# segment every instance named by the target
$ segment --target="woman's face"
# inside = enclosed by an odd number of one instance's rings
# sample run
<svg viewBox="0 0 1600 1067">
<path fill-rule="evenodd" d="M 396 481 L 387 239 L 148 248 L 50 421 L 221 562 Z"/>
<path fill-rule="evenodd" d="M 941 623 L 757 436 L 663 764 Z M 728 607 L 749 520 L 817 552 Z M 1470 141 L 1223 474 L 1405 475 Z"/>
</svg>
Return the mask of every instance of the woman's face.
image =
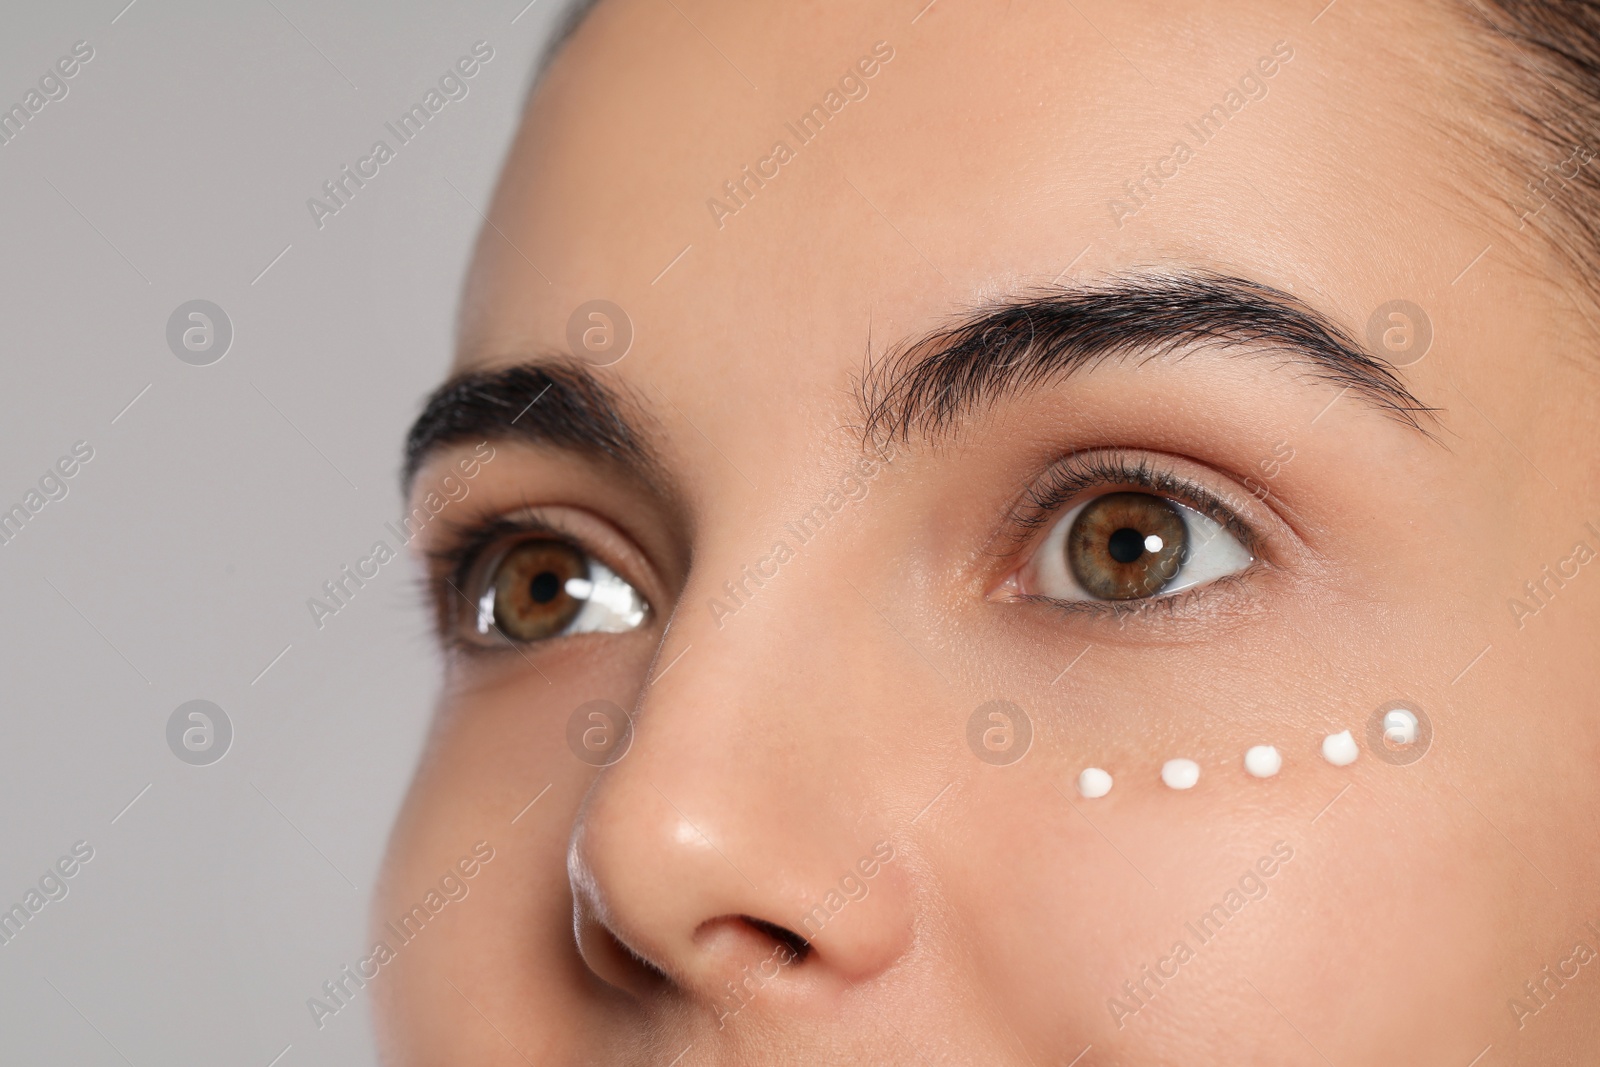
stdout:
<svg viewBox="0 0 1600 1067">
<path fill-rule="evenodd" d="M 429 411 L 413 498 L 448 652 L 436 727 L 395 834 L 372 925 L 384 1037 L 393 1063 L 1349 1064 L 1554 1062 L 1600 1043 L 1600 732 L 1593 709 L 1600 587 L 1594 343 L 1578 282 L 1544 251 L 1540 230 L 1566 224 L 1562 202 L 1497 200 L 1456 81 L 1485 80 L 1454 8 L 1221 2 L 1184 6 L 1009 2 L 751 4 L 606 0 L 550 69 L 511 152 L 468 280 L 455 373 L 478 377 Z M 1342 766 L 1324 757 L 1324 739 L 1348 730 L 1360 755 Z M 1525 162 L 1528 181 L 1588 163 L 1552 156 Z M 1273 745 L 1282 769 L 1258 778 L 1244 756 Z M 1112 777 L 1103 797 L 1079 788 L 1087 767 Z"/>
</svg>

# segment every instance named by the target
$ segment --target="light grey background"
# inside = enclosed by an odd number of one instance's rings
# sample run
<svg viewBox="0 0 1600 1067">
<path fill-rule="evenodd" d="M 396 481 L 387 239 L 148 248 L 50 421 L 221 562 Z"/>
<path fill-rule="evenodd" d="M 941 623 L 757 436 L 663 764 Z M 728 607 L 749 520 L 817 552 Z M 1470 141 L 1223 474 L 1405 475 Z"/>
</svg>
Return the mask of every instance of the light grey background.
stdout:
<svg viewBox="0 0 1600 1067">
<path fill-rule="evenodd" d="M 415 2 L 276 0 L 97 0 L 0 6 L 0 107 L 10 107 L 79 39 L 95 56 L 1 153 L 0 511 L 16 503 L 80 439 L 95 456 L 0 554 L 0 767 L 0 910 L 12 906 L 76 840 L 91 842 L 95 856 L 0 954 L 0 1063 L 225 1064 L 290 1067 L 376 1063 L 365 998 L 316 1029 L 305 1000 L 366 949 L 362 922 L 387 832 L 422 741 L 438 670 L 411 565 L 392 562 L 318 632 L 305 601 L 370 548 L 398 512 L 397 465 L 403 430 L 446 369 L 458 283 L 539 49 L 558 13 L 558 0 Z M 495 58 L 319 232 L 305 204 L 342 165 L 356 163 L 394 120 L 480 39 Z M 235 326 L 231 351 L 213 366 L 191 367 L 168 351 L 164 328 L 174 307 L 198 297 L 220 304 Z M 227 757 L 209 767 L 185 765 L 166 746 L 168 715 L 190 699 L 214 700 L 232 719 L 235 735 Z"/>
</svg>

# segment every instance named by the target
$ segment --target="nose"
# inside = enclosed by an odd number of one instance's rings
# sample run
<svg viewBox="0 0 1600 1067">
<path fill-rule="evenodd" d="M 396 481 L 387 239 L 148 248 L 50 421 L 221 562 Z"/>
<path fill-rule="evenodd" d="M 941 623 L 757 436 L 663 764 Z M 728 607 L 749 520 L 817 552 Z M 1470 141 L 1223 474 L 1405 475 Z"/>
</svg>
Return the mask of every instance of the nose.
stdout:
<svg viewBox="0 0 1600 1067">
<path fill-rule="evenodd" d="M 644 999 L 674 988 L 710 1004 L 717 1012 L 822 1010 L 846 989 L 873 982 L 909 950 L 913 932 L 910 879 L 893 805 L 880 793 L 897 775 L 885 746 L 864 744 L 861 729 L 874 696 L 867 642 L 836 616 L 808 630 L 805 612 L 786 612 L 775 593 L 768 613 L 749 612 L 719 629 L 711 616 L 676 620 L 658 662 L 678 660 L 647 687 L 636 709 L 634 742 L 623 759 L 602 771 L 579 816 L 567 856 L 579 949 L 590 970 L 609 983 Z"/>
</svg>

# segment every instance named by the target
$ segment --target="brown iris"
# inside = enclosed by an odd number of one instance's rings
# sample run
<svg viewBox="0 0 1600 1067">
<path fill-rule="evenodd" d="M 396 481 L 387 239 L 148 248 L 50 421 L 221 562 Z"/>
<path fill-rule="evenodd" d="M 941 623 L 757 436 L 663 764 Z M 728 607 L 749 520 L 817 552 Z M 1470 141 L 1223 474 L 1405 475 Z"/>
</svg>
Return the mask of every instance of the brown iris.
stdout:
<svg viewBox="0 0 1600 1067">
<path fill-rule="evenodd" d="M 1084 506 L 1067 534 L 1065 549 L 1068 566 L 1079 584 L 1093 597 L 1108 600 L 1125 600 L 1155 595 L 1175 576 L 1184 561 L 1187 545 L 1187 528 L 1175 505 L 1162 498 L 1145 493 L 1120 492 L 1103 495 Z"/>
<path fill-rule="evenodd" d="M 574 621 L 586 601 L 572 596 L 567 588 L 570 579 L 588 578 L 588 567 L 584 556 L 570 545 L 558 541 L 532 540 L 516 545 L 499 562 L 493 575 L 494 595 L 494 624 L 509 638 L 520 641 L 535 641 L 558 634 Z"/>
</svg>

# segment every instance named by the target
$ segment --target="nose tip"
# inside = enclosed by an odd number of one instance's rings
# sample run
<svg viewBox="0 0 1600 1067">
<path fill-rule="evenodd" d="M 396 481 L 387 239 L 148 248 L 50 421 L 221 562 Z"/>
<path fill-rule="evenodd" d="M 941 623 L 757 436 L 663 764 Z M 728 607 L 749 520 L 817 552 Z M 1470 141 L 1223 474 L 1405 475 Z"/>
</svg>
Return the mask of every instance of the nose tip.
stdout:
<svg viewBox="0 0 1600 1067">
<path fill-rule="evenodd" d="M 675 989 L 711 1005 L 719 1017 L 759 1003 L 765 1011 L 804 1011 L 808 1005 L 819 1006 L 886 971 L 909 947 L 912 927 L 903 877 L 880 857 L 895 854 L 886 841 L 862 849 L 866 859 L 838 855 L 816 836 L 798 833 L 749 833 L 748 810 L 723 815 L 688 813 L 648 781 L 642 789 L 602 789 L 592 796 L 569 848 L 568 869 L 575 902 L 575 931 L 581 956 L 595 976 L 639 999 L 649 999 Z"/>
</svg>

